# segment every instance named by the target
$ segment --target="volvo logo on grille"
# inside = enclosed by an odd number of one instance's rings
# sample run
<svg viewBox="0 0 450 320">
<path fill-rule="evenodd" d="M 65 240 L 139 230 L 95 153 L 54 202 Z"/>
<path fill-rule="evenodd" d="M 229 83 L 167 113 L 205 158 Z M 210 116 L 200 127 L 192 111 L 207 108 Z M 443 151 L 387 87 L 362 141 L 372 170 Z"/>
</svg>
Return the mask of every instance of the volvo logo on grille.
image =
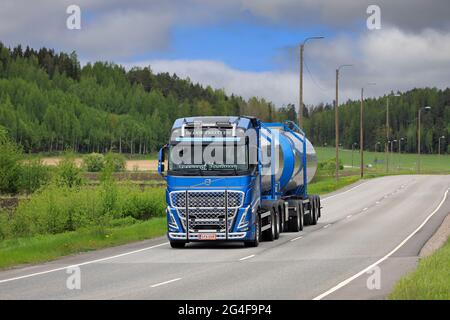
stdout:
<svg viewBox="0 0 450 320">
<path fill-rule="evenodd" d="M 205 179 L 204 184 L 206 185 L 210 185 L 211 183 L 211 179 Z"/>
</svg>

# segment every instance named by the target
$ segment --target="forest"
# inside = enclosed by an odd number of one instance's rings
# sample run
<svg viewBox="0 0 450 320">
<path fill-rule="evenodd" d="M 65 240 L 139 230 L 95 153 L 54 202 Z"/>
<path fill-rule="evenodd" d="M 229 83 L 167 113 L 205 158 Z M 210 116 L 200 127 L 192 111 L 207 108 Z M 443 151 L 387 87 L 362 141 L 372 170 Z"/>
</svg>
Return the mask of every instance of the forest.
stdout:
<svg viewBox="0 0 450 320">
<path fill-rule="evenodd" d="M 167 141 L 170 128 L 175 118 L 194 115 L 253 115 L 265 121 L 295 120 L 297 116 L 294 105 L 278 106 L 259 97 L 253 97 L 247 100 L 239 96 L 226 94 L 223 89 L 215 89 L 181 78 L 174 74 L 152 72 L 151 67 L 126 69 L 119 65 L 108 62 L 94 62 L 81 66 L 76 53 L 57 53 L 54 49 L 42 48 L 38 50 L 28 47 L 24 49 L 20 46 L 9 48 L 0 43 L 0 125 L 6 129 L 11 139 L 20 144 L 26 153 L 69 151 L 85 153 L 114 151 L 122 153 L 147 154 L 156 150 Z M 405 138 L 404 151 L 417 152 L 417 108 L 429 105 L 433 107 L 422 115 L 422 153 L 437 153 L 439 137 L 446 136 L 441 141 L 441 150 L 449 152 L 450 112 L 450 89 L 423 88 L 412 90 L 391 98 L 390 117 L 390 139 Z M 331 103 L 305 107 L 305 118 L 304 129 L 315 145 L 334 145 L 334 107 Z M 386 96 L 365 100 L 365 148 L 373 150 L 378 142 L 383 145 L 386 140 L 385 122 L 386 112 Z M 340 106 L 340 135 L 343 146 L 348 148 L 359 141 L 359 114 L 360 102 L 350 100 Z"/>
</svg>

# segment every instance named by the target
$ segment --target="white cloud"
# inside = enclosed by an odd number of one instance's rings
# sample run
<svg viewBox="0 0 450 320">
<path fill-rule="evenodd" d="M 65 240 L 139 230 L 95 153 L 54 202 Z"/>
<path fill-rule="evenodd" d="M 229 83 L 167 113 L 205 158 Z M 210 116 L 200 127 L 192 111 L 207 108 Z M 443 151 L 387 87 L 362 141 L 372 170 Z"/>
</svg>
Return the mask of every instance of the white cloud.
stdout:
<svg viewBox="0 0 450 320">
<path fill-rule="evenodd" d="M 341 74 L 340 92 L 341 102 L 347 99 L 359 99 L 360 87 L 371 81 L 378 84 L 366 90 L 367 96 L 378 96 L 394 90 L 407 90 L 417 87 L 434 86 L 442 88 L 448 87 L 448 76 L 450 72 L 450 33 L 426 30 L 420 33 L 406 33 L 394 28 L 376 32 L 368 32 L 355 39 L 344 36 L 338 37 L 333 41 L 312 44 L 305 51 L 305 60 L 312 74 L 305 69 L 304 78 L 304 100 L 307 105 L 322 102 L 332 103 L 335 95 L 335 70 L 338 65 L 352 63 L 354 67 L 343 70 Z M 144 66 L 150 65 L 153 71 L 175 73 L 182 77 L 189 77 L 192 81 L 218 88 L 223 88 L 229 94 L 233 93 L 247 98 L 257 96 L 273 102 L 278 106 L 290 103 L 298 104 L 298 75 L 296 65 L 298 61 L 291 61 L 292 70 L 261 72 L 246 72 L 234 69 L 219 61 L 199 60 L 150 60 L 124 65 L 129 68 L 135 65 Z"/>
</svg>

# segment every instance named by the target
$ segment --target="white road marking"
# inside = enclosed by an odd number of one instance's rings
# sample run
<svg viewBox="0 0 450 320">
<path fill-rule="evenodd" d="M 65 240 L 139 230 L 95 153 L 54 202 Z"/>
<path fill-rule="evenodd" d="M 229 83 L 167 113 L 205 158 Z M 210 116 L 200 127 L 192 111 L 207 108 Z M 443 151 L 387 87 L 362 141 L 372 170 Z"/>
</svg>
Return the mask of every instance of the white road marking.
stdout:
<svg viewBox="0 0 450 320">
<path fill-rule="evenodd" d="M 150 286 L 152 288 L 153 288 L 163 285 L 177 281 L 183 279 L 181 278 L 177 278 L 170 280 L 155 284 Z"/>
<path fill-rule="evenodd" d="M 95 263 L 113 259 L 133 254 L 148 250 L 165 245 L 166 245 L 170 242 L 166 242 L 161 244 L 160 244 L 149 247 L 144 248 L 116 255 L 99 259 L 89 261 L 78 264 L 71 265 L 63 267 L 53 269 L 41 272 L 34 273 L 22 276 L 1 280 L 0 279 L 0 284 L 3 283 L 18 280 L 36 276 L 50 273 L 68 269 L 68 268 L 81 266 Z"/>
<path fill-rule="evenodd" d="M 387 259 L 398 250 L 411 238 L 415 235 L 442 206 L 446 199 L 450 188 L 445 192 L 441 201 L 434 211 L 428 215 L 426 219 L 409 235 L 396 247 L 386 255 L 377 261 L 361 271 L 349 278 L 341 282 L 327 291 L 313 298 L 313 300 L 320 300 L 334 292 L 340 289 L 359 277 L 379 264 Z"/>
<path fill-rule="evenodd" d="M 352 217 L 352 215 L 348 215 L 346 218 L 348 219 Z"/>
<path fill-rule="evenodd" d="M 369 209 L 366 207 L 365 208 L 364 207 L 362 211 L 365 211 Z"/>
<path fill-rule="evenodd" d="M 294 238 L 289 241 L 292 242 L 303 238 L 303 236 L 299 236 L 299 237 Z"/>
<path fill-rule="evenodd" d="M 336 195 L 332 195 L 328 197 L 321 199 L 321 201 L 323 201 L 333 198 L 337 196 L 342 195 L 355 189 L 368 182 L 366 181 L 367 182 L 363 182 L 358 185 L 351 188 L 343 192 L 335 194 Z"/>
<path fill-rule="evenodd" d="M 380 202 L 381 201 L 376 201 L 376 204 L 379 204 Z"/>
<path fill-rule="evenodd" d="M 238 259 L 240 260 L 238 261 L 242 261 L 248 259 L 249 259 L 255 256 L 255 254 L 251 255 Z"/>
<path fill-rule="evenodd" d="M 325 229 L 329 227 L 330 226 L 332 225 L 330 224 L 328 224 L 323 227 Z"/>
</svg>

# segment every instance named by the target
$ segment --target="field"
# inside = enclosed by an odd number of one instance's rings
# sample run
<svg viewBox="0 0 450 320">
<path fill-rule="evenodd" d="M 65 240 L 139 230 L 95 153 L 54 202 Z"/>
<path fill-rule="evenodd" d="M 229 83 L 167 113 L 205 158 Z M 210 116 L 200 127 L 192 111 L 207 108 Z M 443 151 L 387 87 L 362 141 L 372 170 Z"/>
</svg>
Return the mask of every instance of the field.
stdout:
<svg viewBox="0 0 450 320">
<path fill-rule="evenodd" d="M 393 152 L 389 157 L 389 173 L 417 173 L 417 154 L 408 154 Z M 450 173 L 450 155 L 446 154 L 440 155 L 421 154 L 421 173 Z M 364 151 L 364 161 L 366 165 L 371 165 L 375 172 L 386 172 L 386 156 L 384 152 L 372 152 Z M 359 150 L 340 149 L 339 156 L 345 166 L 351 166 L 359 168 L 360 164 L 360 155 Z M 326 161 L 324 160 L 335 158 L 335 148 L 331 147 L 316 147 L 318 161 Z"/>
</svg>

